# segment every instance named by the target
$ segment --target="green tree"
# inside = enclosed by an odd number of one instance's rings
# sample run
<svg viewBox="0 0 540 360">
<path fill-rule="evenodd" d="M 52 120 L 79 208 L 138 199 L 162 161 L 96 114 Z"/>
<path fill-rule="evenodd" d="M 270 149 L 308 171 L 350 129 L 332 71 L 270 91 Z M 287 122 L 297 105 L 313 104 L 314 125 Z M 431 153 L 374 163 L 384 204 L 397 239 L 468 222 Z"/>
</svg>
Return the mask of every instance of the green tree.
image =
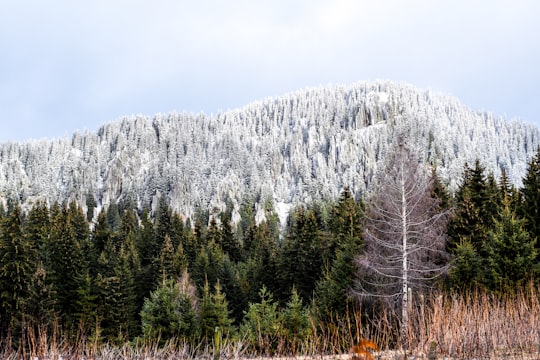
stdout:
<svg viewBox="0 0 540 360">
<path fill-rule="evenodd" d="M 458 244 L 465 242 L 469 242 L 474 248 L 479 257 L 485 257 L 484 250 L 484 246 L 488 240 L 488 229 L 492 226 L 494 215 L 496 217 L 497 207 L 492 201 L 493 193 L 497 194 L 498 190 L 491 185 L 489 187 L 484 168 L 477 159 L 474 168 L 470 168 L 466 163 L 463 175 L 463 181 L 456 193 L 456 202 L 453 213 L 448 224 L 448 250 L 453 252 Z"/>
<path fill-rule="evenodd" d="M 24 236 L 23 230 L 21 208 L 16 204 L 6 220 L 5 218 L 0 225 L 0 302 L 2 306 L 0 312 L 0 319 L 3 330 L 20 331 L 23 325 L 21 323 L 26 310 L 25 303 L 29 298 L 31 291 L 32 278 L 36 270 L 37 254 L 35 250 Z"/>
<path fill-rule="evenodd" d="M 529 161 L 526 174 L 523 180 L 523 185 L 520 191 L 522 201 L 519 208 L 519 215 L 526 219 L 525 228 L 529 233 L 531 237 L 540 239 L 540 159 L 540 146 L 539 146 L 536 153 L 530 161 Z M 540 240 L 535 244 L 538 250 L 540 246 Z"/>
<path fill-rule="evenodd" d="M 165 237 L 162 249 L 161 250 L 159 258 L 159 263 L 160 283 L 164 283 L 168 279 L 175 278 L 181 274 L 176 271 L 175 264 L 175 253 L 171 238 L 168 234 Z"/>
<path fill-rule="evenodd" d="M 485 264 L 488 270 L 486 280 L 487 286 L 494 290 L 510 291 L 517 286 L 523 285 L 536 276 L 535 266 L 537 259 L 536 238 L 532 238 L 524 227 L 525 221 L 517 217 L 512 211 L 510 207 L 510 202 L 507 200 L 502 208 L 499 219 L 495 220 L 494 228 L 489 231 L 489 240 L 486 252 L 488 255 Z"/>
<path fill-rule="evenodd" d="M 450 286 L 455 289 L 461 289 L 463 290 L 472 289 L 479 285 L 483 275 L 481 269 L 482 260 L 478 255 L 474 247 L 467 238 L 463 238 L 459 244 L 455 247 L 450 265 L 449 274 L 449 278 Z"/>
<path fill-rule="evenodd" d="M 240 277 L 244 285 L 244 290 L 248 300 L 252 302 L 256 299 L 260 289 L 264 285 L 269 289 L 274 290 L 278 287 L 276 278 L 277 270 L 277 241 L 271 235 L 266 222 L 260 224 L 251 226 L 244 235 L 245 247 L 245 260 L 239 269 L 241 273 Z"/>
<path fill-rule="evenodd" d="M 321 319 L 327 320 L 334 316 L 343 316 L 354 300 L 348 295 L 354 282 L 356 271 L 354 260 L 362 251 L 363 245 L 362 233 L 363 215 L 363 203 L 355 201 L 347 187 L 342 193 L 338 201 L 331 210 L 330 227 L 330 236 L 334 239 L 328 249 L 327 260 L 324 265 L 323 273 L 316 285 L 314 303 L 318 314 Z"/>
<path fill-rule="evenodd" d="M 202 299 L 200 303 L 200 313 L 199 320 L 203 339 L 208 343 L 213 339 L 216 328 L 219 328 L 222 333 L 226 333 L 230 331 L 232 322 L 233 321 L 230 317 L 230 312 L 228 308 L 228 303 L 222 289 L 219 280 L 215 285 L 213 294 L 210 291 L 208 282 L 206 282 L 203 291 Z"/>
<path fill-rule="evenodd" d="M 75 326 L 74 321 L 74 315 L 77 311 L 76 302 L 72 300 L 78 298 L 78 290 L 84 277 L 83 256 L 81 246 L 78 240 L 77 230 L 72 221 L 72 214 L 65 205 L 61 208 L 53 209 L 53 215 L 50 235 L 47 242 L 47 259 L 46 268 L 51 280 L 57 295 L 57 303 L 59 314 L 66 325 L 71 326 Z"/>
<path fill-rule="evenodd" d="M 38 250 L 40 260 L 43 261 L 44 259 L 45 244 L 50 232 L 50 213 L 46 203 L 39 201 L 30 209 L 24 227 L 24 232 L 26 237 L 32 246 L 34 248 Z"/>
<path fill-rule="evenodd" d="M 232 261 L 237 262 L 241 260 L 241 252 L 242 252 L 240 244 L 234 234 L 232 230 L 230 217 L 227 212 L 222 214 L 221 221 L 221 245 L 225 254 L 227 254 Z"/>
<path fill-rule="evenodd" d="M 163 342 L 174 337 L 179 338 L 191 338 L 197 333 L 196 314 L 196 303 L 195 288 L 191 283 L 186 271 L 180 280 L 175 280 L 171 279 L 151 293 L 149 298 L 146 298 L 141 312 L 142 330 L 143 336 L 148 339 L 153 340 L 159 339 Z"/>
<path fill-rule="evenodd" d="M 89 191 L 87 193 L 85 198 L 86 202 L 87 211 L 86 216 L 88 222 L 92 221 L 94 217 L 94 211 L 97 206 L 97 203 L 93 194 Z"/>
<path fill-rule="evenodd" d="M 280 293 L 278 298 L 284 302 L 288 297 L 294 287 L 303 301 L 309 302 L 312 298 L 315 285 L 321 274 L 322 256 L 321 240 L 317 221 L 313 211 L 300 207 L 296 212 L 292 214 L 292 224 L 289 229 L 287 236 L 280 250 L 278 257 L 278 272 Z"/>
<path fill-rule="evenodd" d="M 283 325 L 285 334 L 290 350 L 294 354 L 301 350 L 301 346 L 304 341 L 311 333 L 308 311 L 303 305 L 302 299 L 293 287 L 291 296 L 283 312 Z"/>
<path fill-rule="evenodd" d="M 283 318 L 282 314 L 278 310 L 278 303 L 274 301 L 272 293 L 268 291 L 264 285 L 259 292 L 260 301 L 257 303 L 250 303 L 249 308 L 245 315 L 241 330 L 252 348 L 259 353 L 269 356 L 274 354 L 277 348 L 278 342 L 282 334 Z"/>
</svg>

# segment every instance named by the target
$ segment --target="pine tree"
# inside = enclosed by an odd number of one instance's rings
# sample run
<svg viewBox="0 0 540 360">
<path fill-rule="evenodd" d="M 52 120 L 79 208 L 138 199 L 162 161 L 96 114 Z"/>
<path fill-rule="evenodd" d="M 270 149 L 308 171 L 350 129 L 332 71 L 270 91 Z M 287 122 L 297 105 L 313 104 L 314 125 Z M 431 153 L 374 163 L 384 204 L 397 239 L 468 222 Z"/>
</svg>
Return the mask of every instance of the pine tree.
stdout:
<svg viewBox="0 0 540 360">
<path fill-rule="evenodd" d="M 535 155 L 529 162 L 526 174 L 523 180 L 523 185 L 520 190 L 522 201 L 519 210 L 519 214 L 526 219 L 525 228 L 529 233 L 531 237 L 540 239 L 540 147 L 539 146 Z M 537 249 L 540 249 L 540 240 L 536 244 Z"/>
<path fill-rule="evenodd" d="M 47 259 L 46 268 L 47 270 L 57 295 L 57 300 L 56 304 L 60 315 L 65 324 L 69 326 L 75 326 L 74 321 L 74 316 L 77 311 L 76 305 L 74 299 L 78 298 L 78 292 L 84 272 L 82 251 L 80 242 L 78 242 L 76 230 L 71 220 L 71 213 L 65 205 L 61 208 L 53 209 L 53 213 L 50 236 L 47 242 Z"/>
<path fill-rule="evenodd" d="M 233 262 L 237 262 L 241 260 L 241 248 L 239 243 L 232 230 L 231 225 L 230 218 L 227 212 L 222 214 L 221 223 L 221 245 L 225 254 L 227 254 Z"/>
<path fill-rule="evenodd" d="M 336 205 L 332 208 L 330 222 L 330 231 L 332 235 L 333 241 L 329 248 L 329 256 L 328 260 L 332 261 L 335 257 L 337 249 L 350 247 L 350 244 L 355 243 L 358 252 L 363 244 L 362 232 L 363 204 L 355 201 L 349 188 L 347 186 L 342 192 Z"/>
<path fill-rule="evenodd" d="M 241 271 L 238 270 L 238 267 L 242 267 L 243 263 L 234 263 L 227 257 L 225 257 L 220 273 L 220 283 L 223 293 L 227 294 L 227 297 L 229 301 L 229 307 L 231 311 L 231 315 L 233 318 L 235 323 L 238 324 L 243 320 L 244 312 L 247 308 L 248 304 L 248 296 L 246 293 L 244 284 L 249 283 L 249 277 L 243 278 L 241 276 Z"/>
<path fill-rule="evenodd" d="M 162 249 L 161 250 L 159 258 L 159 263 L 160 283 L 164 283 L 168 279 L 173 278 L 173 279 L 180 275 L 175 268 L 175 254 L 173 246 L 172 241 L 168 233 L 165 237 Z"/>
<path fill-rule="evenodd" d="M 503 205 L 499 218 L 495 221 L 494 228 L 489 231 L 489 241 L 486 245 L 486 252 L 488 256 L 486 260 L 485 265 L 488 270 L 486 279 L 484 279 L 488 287 L 494 290 L 510 291 L 518 286 L 526 285 L 526 282 L 538 275 L 535 268 L 537 261 L 538 252 L 535 246 L 538 239 L 532 238 L 524 227 L 525 221 L 517 217 L 512 211 L 510 207 L 510 201 L 506 200 Z"/>
<path fill-rule="evenodd" d="M 308 311 L 303 305 L 302 299 L 294 288 L 283 312 L 283 325 L 285 333 L 285 337 L 289 343 L 290 350 L 294 355 L 301 349 L 301 345 L 310 333 L 310 325 Z"/>
<path fill-rule="evenodd" d="M 44 250 L 46 241 L 50 231 L 50 213 L 48 208 L 44 202 L 37 202 L 29 211 L 24 228 L 25 236 L 33 247 L 38 250 L 40 259 L 42 262 L 44 259 Z"/>
<path fill-rule="evenodd" d="M 249 308 L 245 315 L 243 323 L 241 327 L 241 332 L 245 335 L 247 340 L 252 347 L 259 352 L 267 356 L 271 355 L 276 351 L 279 339 L 281 335 L 283 320 L 282 314 L 278 309 L 278 303 L 274 301 L 272 293 L 264 286 L 259 290 L 259 301 L 255 303 L 250 303 Z"/>
<path fill-rule="evenodd" d="M 151 293 L 149 298 L 145 299 L 144 305 L 141 312 L 142 331 L 144 338 L 155 341 L 159 338 L 162 343 L 172 338 L 189 338 L 195 335 L 197 331 L 196 316 L 195 310 L 197 307 L 195 292 L 195 287 L 190 283 L 189 276 L 186 271 L 180 280 L 169 279 L 166 283 L 159 286 L 156 290 Z"/>
<path fill-rule="evenodd" d="M 223 333 L 228 333 L 231 329 L 232 321 L 228 307 L 228 303 L 223 292 L 219 280 L 215 285 L 213 294 L 210 291 L 208 282 L 205 283 L 203 290 L 203 295 L 200 304 L 200 313 L 199 318 L 202 335 L 203 338 L 207 343 L 211 341 L 217 328 Z"/>
<path fill-rule="evenodd" d="M 31 280 L 30 289 L 30 294 L 26 302 L 26 315 L 30 324 L 36 329 L 51 329 L 56 316 L 55 309 L 56 294 L 47 276 L 47 272 L 41 261 L 37 265 L 36 270 Z"/>
<path fill-rule="evenodd" d="M 279 285 L 280 291 L 278 295 L 280 300 L 285 301 L 289 296 L 293 287 L 294 287 L 303 301 L 309 302 L 312 298 L 315 285 L 321 274 L 322 258 L 322 253 L 320 236 L 317 221 L 313 211 L 300 207 L 293 215 L 292 224 L 278 256 L 278 269 Z"/>
<path fill-rule="evenodd" d="M 332 240 L 328 247 L 323 273 L 316 285 L 314 303 L 320 318 L 326 320 L 333 316 L 344 316 L 347 308 L 353 303 L 349 293 L 354 281 L 356 270 L 353 259 L 361 253 L 363 245 L 362 233 L 363 215 L 363 204 L 354 200 L 349 188 L 345 188 L 338 201 L 331 210 L 330 225 L 330 236 Z"/>
<path fill-rule="evenodd" d="M 466 237 L 455 247 L 452 258 L 451 265 L 449 271 L 449 278 L 450 286 L 455 289 L 459 289 L 463 290 L 472 289 L 478 286 L 484 275 L 481 270 L 482 259 L 478 255 L 474 247 Z"/>
<path fill-rule="evenodd" d="M 493 205 L 490 201 L 490 196 L 488 193 L 488 187 L 484 169 L 480 164 L 478 159 L 475 163 L 475 168 L 471 169 L 466 163 L 463 175 L 463 181 L 456 194 L 456 204 L 455 209 L 448 226 L 448 247 L 450 251 L 453 251 L 457 245 L 464 241 L 470 242 L 479 256 L 484 256 L 483 252 L 483 248 L 488 239 L 487 231 L 492 223 L 490 216 L 494 213 Z"/>
<path fill-rule="evenodd" d="M 3 220 L 0 226 L 0 299 L 1 307 L 0 314 L 1 328 L 5 331 L 12 330 L 17 332 L 21 330 L 22 323 L 26 311 L 29 310 L 25 305 L 31 294 L 31 290 L 32 278 L 36 271 L 37 255 L 36 251 L 25 237 L 23 230 L 21 210 L 19 206 L 15 205 L 7 218 Z"/>
</svg>

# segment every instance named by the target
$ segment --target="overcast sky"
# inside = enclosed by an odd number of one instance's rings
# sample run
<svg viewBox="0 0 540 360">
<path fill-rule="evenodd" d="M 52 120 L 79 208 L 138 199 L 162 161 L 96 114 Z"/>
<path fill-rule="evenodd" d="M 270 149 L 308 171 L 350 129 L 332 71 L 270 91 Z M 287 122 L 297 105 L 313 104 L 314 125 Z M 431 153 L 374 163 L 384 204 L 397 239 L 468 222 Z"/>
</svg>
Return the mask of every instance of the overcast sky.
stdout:
<svg viewBox="0 0 540 360">
<path fill-rule="evenodd" d="M 540 124 L 540 1 L 534 0 L 452 0 L 282 0 L 94 0 L 84 1 L 62 0 L 1 0 L 0 8 L 0 141 L 71 136 L 74 131 L 93 130 L 124 115 L 179 111 L 212 113 L 242 106 L 254 100 L 283 94 L 310 86 L 352 83 L 363 80 L 396 80 L 458 97 L 462 103 L 476 110 L 486 110 Z"/>
</svg>

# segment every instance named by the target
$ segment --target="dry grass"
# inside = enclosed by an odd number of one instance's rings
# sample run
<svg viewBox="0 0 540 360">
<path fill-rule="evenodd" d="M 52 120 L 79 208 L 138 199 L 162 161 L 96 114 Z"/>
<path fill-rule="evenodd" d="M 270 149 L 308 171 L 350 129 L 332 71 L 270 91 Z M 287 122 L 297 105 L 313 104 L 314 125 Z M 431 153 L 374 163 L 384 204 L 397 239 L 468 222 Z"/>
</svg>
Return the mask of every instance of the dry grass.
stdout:
<svg viewBox="0 0 540 360">
<path fill-rule="evenodd" d="M 540 359 L 540 293 L 538 287 L 531 285 L 527 289 L 519 290 L 515 294 L 497 295 L 480 292 L 476 292 L 465 295 L 441 295 L 430 298 L 419 297 L 410 311 L 411 323 L 406 333 L 407 338 L 403 348 L 408 349 L 409 353 L 428 354 L 431 345 L 437 353 L 451 358 L 468 359 L 476 358 L 481 359 L 509 358 L 518 359 Z"/>
<path fill-rule="evenodd" d="M 275 354 L 284 359 L 347 359 L 351 357 L 347 352 L 353 344 L 358 344 L 363 339 L 370 339 L 384 350 L 374 354 L 374 359 L 400 359 L 404 358 L 443 359 L 540 359 L 540 288 L 532 286 L 512 295 L 496 295 L 478 292 L 463 296 L 457 294 L 415 298 L 413 307 L 409 308 L 411 321 L 403 345 L 399 339 L 400 330 L 396 328 L 395 315 L 382 311 L 377 317 L 368 321 L 362 319 L 359 312 L 324 327 L 313 325 L 311 336 L 296 345 L 294 349 L 279 346 Z M 48 332 L 39 328 L 29 333 L 18 351 L 12 349 L 8 339 L 0 343 L 0 359 L 16 360 L 21 359 L 185 359 L 193 358 L 216 359 L 212 346 L 192 347 L 184 342 L 175 340 L 169 341 L 163 346 L 156 346 L 157 342 L 128 344 L 118 347 L 100 343 L 92 339 L 80 338 L 69 343 L 54 329 Z M 243 340 L 225 338 L 219 355 L 220 359 L 240 359 L 251 358 L 262 359 L 261 354 L 254 354 Z"/>
</svg>

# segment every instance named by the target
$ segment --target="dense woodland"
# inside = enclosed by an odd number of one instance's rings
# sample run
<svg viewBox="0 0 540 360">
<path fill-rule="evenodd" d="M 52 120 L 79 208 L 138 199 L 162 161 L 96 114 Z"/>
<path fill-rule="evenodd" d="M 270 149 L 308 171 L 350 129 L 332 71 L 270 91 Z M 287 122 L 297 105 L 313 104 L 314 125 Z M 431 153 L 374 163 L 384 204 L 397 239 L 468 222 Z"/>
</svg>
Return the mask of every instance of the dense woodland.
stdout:
<svg viewBox="0 0 540 360">
<path fill-rule="evenodd" d="M 0 143 L 0 201 L 17 201 L 26 210 L 40 200 L 49 204 L 75 201 L 85 212 L 95 204 L 86 204 L 87 195 L 96 202 L 93 222 L 101 209 L 118 202 L 135 204 L 138 209 L 158 209 L 160 197 L 165 197 L 172 210 L 193 221 L 196 212 L 208 210 L 215 217 L 228 209 L 234 222 L 239 221 L 241 205 L 248 199 L 254 199 L 258 221 L 265 218 L 264 201 L 271 198 L 284 226 L 288 209 L 295 206 L 337 199 L 345 186 L 355 194 L 363 194 L 371 188 L 377 172 L 387 156 L 387 151 L 397 133 L 407 131 L 408 142 L 417 144 L 422 161 L 437 165 L 439 175 L 453 193 L 457 188 L 464 164 L 481 158 L 487 171 L 499 178 L 504 170 L 511 183 L 520 186 L 528 161 L 540 144 L 540 132 L 537 126 L 514 119 L 507 119 L 487 112 L 471 110 L 452 97 L 389 81 L 376 81 L 342 86 L 311 88 L 249 104 L 241 108 L 212 115 L 179 113 L 129 116 L 103 126 L 96 131 L 79 132 L 68 138 L 35 140 L 19 143 Z"/>
<path fill-rule="evenodd" d="M 24 351 L 36 338 L 53 338 L 65 344 L 165 344 L 175 338 L 197 349 L 215 343 L 216 328 L 224 339 L 236 339 L 254 354 L 299 352 L 307 338 L 316 346 L 335 333 L 332 352 L 343 351 L 377 319 L 387 319 L 385 327 L 374 326 L 388 346 L 404 345 L 409 312 L 433 292 L 465 300 L 470 293 L 516 294 L 529 283 L 538 285 L 540 274 L 539 238 L 540 234 L 540 130 L 532 125 L 468 109 L 453 98 L 390 82 L 375 82 L 304 90 L 215 115 L 195 114 L 137 115 L 105 125 L 96 132 L 75 133 L 72 138 L 0 144 L 0 347 Z M 539 321 L 533 316 L 515 323 L 534 328 Z M 344 328 L 351 337 L 340 341 Z M 499 306 L 489 298 L 486 306 Z"/>
<path fill-rule="evenodd" d="M 238 222 L 232 223 L 232 204 L 216 216 L 203 208 L 187 220 L 172 208 L 163 196 L 156 210 L 141 209 L 129 201 L 112 203 L 94 218 L 92 197 L 86 198 L 87 211 L 75 202 L 46 204 L 40 201 L 24 212 L 17 202 L 10 202 L 0 213 L 0 337 L 15 347 L 20 346 L 31 332 L 58 331 L 69 340 L 83 337 L 118 344 L 128 341 L 166 341 L 174 336 L 194 345 L 212 341 L 216 327 L 227 336 L 244 338 L 255 350 L 272 351 L 277 345 L 278 332 L 292 347 L 316 328 L 338 324 L 360 308 L 364 317 L 373 317 L 384 307 L 394 307 L 399 320 L 398 301 L 385 301 L 384 284 L 378 277 L 389 264 L 382 264 L 375 273 L 367 271 L 366 261 L 374 257 L 372 240 L 393 232 L 388 209 L 399 208 L 385 201 L 380 192 L 389 190 L 384 185 L 401 178 L 404 190 L 408 183 L 426 183 L 422 197 L 412 199 L 424 213 L 444 216 L 441 231 L 434 236 L 422 231 L 434 228 L 434 223 L 426 223 L 422 230 L 408 228 L 413 246 L 428 236 L 445 242 L 436 257 L 417 252 L 413 265 L 431 264 L 429 269 L 419 268 L 419 272 L 438 269 L 435 276 L 415 279 L 410 285 L 413 294 L 435 291 L 453 291 L 464 294 L 471 290 L 482 289 L 495 293 L 512 292 L 540 278 L 539 238 L 540 234 L 540 149 L 528 162 L 521 188 L 516 188 L 504 172 L 498 177 L 487 171 L 480 160 L 464 165 L 456 192 L 449 192 L 434 168 L 412 158 L 421 170 L 409 178 L 392 175 L 387 168 L 381 170 L 379 184 L 368 196 L 343 189 L 337 200 L 319 201 L 296 207 L 290 212 L 285 230 L 280 233 L 280 223 L 271 197 L 264 200 L 265 221 L 257 222 L 255 200 L 247 197 L 241 204 Z M 413 251 L 423 251 L 427 245 L 421 245 Z"/>
</svg>

